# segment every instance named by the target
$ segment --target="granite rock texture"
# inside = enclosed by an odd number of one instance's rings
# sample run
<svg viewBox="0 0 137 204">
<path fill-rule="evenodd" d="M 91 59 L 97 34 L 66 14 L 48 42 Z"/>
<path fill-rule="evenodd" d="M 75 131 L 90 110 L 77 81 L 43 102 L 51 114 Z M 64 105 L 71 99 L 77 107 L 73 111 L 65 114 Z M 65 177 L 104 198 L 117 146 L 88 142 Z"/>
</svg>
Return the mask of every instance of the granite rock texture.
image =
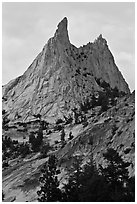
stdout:
<svg viewBox="0 0 137 204">
<path fill-rule="evenodd" d="M 8 112 L 8 117 L 11 121 L 15 121 L 19 116 L 22 121 L 30 121 L 33 114 L 41 114 L 43 118 L 53 122 L 57 118 L 63 118 L 64 115 L 67 116 L 71 113 L 72 108 L 79 107 L 79 103 L 84 103 L 84 101 L 98 91 L 102 91 L 102 87 L 97 83 L 96 78 L 109 83 L 111 88 L 117 87 L 119 91 L 129 94 L 130 92 L 127 84 L 115 63 L 114 58 L 107 44 L 107 42 L 101 35 L 93 42 L 78 48 L 71 44 L 69 38 L 67 28 L 67 18 L 64 18 L 58 25 L 57 29 L 54 36 L 48 40 L 47 44 L 45 45 L 43 49 L 24 73 L 24 74 L 13 80 L 3 86 L 3 108 Z"/>
</svg>

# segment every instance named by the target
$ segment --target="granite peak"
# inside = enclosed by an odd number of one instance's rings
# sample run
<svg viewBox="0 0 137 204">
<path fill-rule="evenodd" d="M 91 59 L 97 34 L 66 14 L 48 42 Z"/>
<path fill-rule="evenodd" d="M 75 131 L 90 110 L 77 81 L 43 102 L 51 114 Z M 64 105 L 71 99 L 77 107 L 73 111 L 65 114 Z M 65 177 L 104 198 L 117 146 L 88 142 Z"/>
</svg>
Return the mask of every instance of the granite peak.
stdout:
<svg viewBox="0 0 137 204">
<path fill-rule="evenodd" d="M 21 116 L 22 120 L 30 120 L 33 114 L 41 114 L 45 118 L 54 120 L 58 117 L 62 118 L 66 115 L 69 115 L 71 111 L 74 107 L 79 107 L 80 104 L 84 104 L 92 95 L 98 92 L 103 92 L 104 88 L 101 87 L 101 83 L 103 82 L 109 85 L 111 89 L 117 88 L 119 92 L 127 94 L 131 93 L 127 84 L 115 63 L 113 56 L 108 47 L 105 39 L 100 35 L 94 43 L 88 43 L 87 45 L 78 48 L 71 44 L 69 40 L 67 28 L 67 18 L 65 17 L 58 25 L 57 29 L 54 36 L 50 38 L 48 42 L 44 47 L 41 53 L 36 58 L 22 76 L 19 77 L 3 86 L 3 98 L 7 100 L 3 100 L 3 107 L 8 113 L 10 119 L 15 120 L 17 113 Z"/>
<path fill-rule="evenodd" d="M 55 38 L 59 39 L 62 43 L 65 42 L 65 43 L 69 43 L 69 39 L 67 27 L 68 21 L 66 17 L 64 18 L 63 19 L 59 24 L 58 23 L 57 29 L 55 33 Z"/>
</svg>

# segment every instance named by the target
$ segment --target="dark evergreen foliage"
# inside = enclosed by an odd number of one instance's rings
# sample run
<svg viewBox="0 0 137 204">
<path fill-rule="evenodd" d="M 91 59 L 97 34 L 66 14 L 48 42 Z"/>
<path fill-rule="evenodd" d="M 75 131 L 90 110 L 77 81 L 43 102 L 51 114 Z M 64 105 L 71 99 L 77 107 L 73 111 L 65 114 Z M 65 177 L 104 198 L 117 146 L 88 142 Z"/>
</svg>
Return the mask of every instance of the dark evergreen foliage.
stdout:
<svg viewBox="0 0 137 204">
<path fill-rule="evenodd" d="M 2 115 L 6 114 L 6 112 L 3 108 L 2 113 Z"/>
<path fill-rule="evenodd" d="M 63 129 L 62 125 L 57 125 L 54 127 L 54 131 L 61 131 Z"/>
<path fill-rule="evenodd" d="M 93 159 L 91 159 L 89 163 L 87 163 L 84 167 L 84 172 L 81 179 L 81 193 L 80 191 L 81 198 L 81 202 L 105 202 L 110 201 L 110 197 L 109 196 L 107 183 L 105 181 L 104 177 L 101 175 L 99 175 L 95 165 L 93 161 Z"/>
<path fill-rule="evenodd" d="M 49 159 L 48 163 L 44 166 L 42 178 L 40 180 L 42 184 L 41 189 L 38 193 L 39 197 L 39 201 L 53 201 L 76 202 L 122 202 L 120 201 L 126 202 L 130 202 L 135 200 L 135 178 L 129 178 L 127 167 L 131 164 L 124 161 L 114 149 L 108 149 L 108 151 L 103 155 L 107 165 L 105 168 L 100 165 L 99 173 L 97 169 L 92 158 L 87 164 L 82 167 L 82 156 L 73 156 L 73 163 L 69 169 L 68 176 L 69 174 L 68 182 L 64 186 L 62 190 L 59 189 L 59 182 L 57 176 L 57 174 L 61 172 L 57 170 L 57 161 L 55 157 Z"/>
<path fill-rule="evenodd" d="M 2 189 L 2 201 L 4 201 L 5 195 Z"/>
<path fill-rule="evenodd" d="M 50 149 L 51 151 L 51 145 L 50 147 L 49 143 L 45 143 L 47 144 L 43 144 L 40 149 L 41 156 L 39 157 L 43 158 L 47 157 L 47 153 L 48 153 Z"/>
<path fill-rule="evenodd" d="M 61 142 L 64 142 L 65 140 L 65 133 L 64 129 L 62 129 L 61 134 Z"/>
<path fill-rule="evenodd" d="M 109 191 L 112 201 L 117 202 L 122 202 L 130 200 L 134 201 L 134 192 L 132 192 L 131 188 L 129 187 L 131 184 L 127 167 L 129 167 L 130 163 L 123 160 L 117 152 L 117 151 L 111 148 L 104 154 L 103 155 L 107 162 L 107 167 L 103 168 L 101 165 L 100 168 L 101 172 L 105 179 L 109 187 Z M 130 191 L 129 189 L 130 188 Z"/>
<path fill-rule="evenodd" d="M 66 125 L 72 123 L 73 119 L 72 117 L 66 118 L 68 117 L 64 116 L 66 122 L 65 123 Z"/>
<path fill-rule="evenodd" d="M 28 143 L 20 143 L 16 140 L 13 140 L 9 137 L 6 136 L 2 138 L 2 152 L 3 166 L 7 166 L 7 159 L 10 159 L 8 158 L 12 159 L 17 158 L 19 156 L 25 157 L 30 153 L 31 153 L 30 147 Z"/>
<path fill-rule="evenodd" d="M 29 138 L 29 142 L 31 145 L 31 147 L 34 152 L 38 152 L 40 149 L 41 144 L 42 146 L 43 138 L 43 130 L 41 127 L 37 133 L 37 135 L 36 137 L 34 132 L 32 132 L 30 133 Z"/>
<path fill-rule="evenodd" d="M 62 193 L 59 187 L 58 175 L 60 172 L 57 168 L 57 160 L 55 156 L 53 154 L 49 159 L 47 163 L 46 162 L 42 170 L 42 175 L 39 180 L 41 184 L 41 188 L 38 192 L 37 190 L 38 197 L 38 201 L 41 202 L 51 202 L 62 201 Z"/>
<path fill-rule="evenodd" d="M 8 114 L 7 116 L 6 111 L 3 115 L 2 120 L 2 129 L 6 131 L 8 130 L 8 124 L 10 121 L 8 118 Z"/>
<path fill-rule="evenodd" d="M 41 119 L 41 114 L 33 114 L 34 117 L 37 118 Z"/>
<path fill-rule="evenodd" d="M 22 157 L 25 157 L 31 152 L 28 144 L 26 143 L 21 143 L 20 146 L 19 151 L 19 155 L 22 155 Z"/>
<path fill-rule="evenodd" d="M 73 137 L 72 132 L 69 133 L 69 139 L 68 137 L 69 140 L 73 139 L 74 135 Z"/>
<path fill-rule="evenodd" d="M 62 119 L 58 119 L 56 122 L 56 126 L 57 125 L 64 122 Z"/>
<path fill-rule="evenodd" d="M 64 192 L 65 190 L 64 196 L 65 194 L 64 198 L 64 201 L 69 202 L 79 202 L 80 200 L 80 191 L 81 187 L 80 178 L 82 176 L 83 172 L 81 166 L 82 158 L 78 157 L 80 156 L 77 156 L 73 157 L 74 162 L 73 163 L 73 164 L 69 170 L 69 178 L 68 183 L 64 185 Z"/>
</svg>

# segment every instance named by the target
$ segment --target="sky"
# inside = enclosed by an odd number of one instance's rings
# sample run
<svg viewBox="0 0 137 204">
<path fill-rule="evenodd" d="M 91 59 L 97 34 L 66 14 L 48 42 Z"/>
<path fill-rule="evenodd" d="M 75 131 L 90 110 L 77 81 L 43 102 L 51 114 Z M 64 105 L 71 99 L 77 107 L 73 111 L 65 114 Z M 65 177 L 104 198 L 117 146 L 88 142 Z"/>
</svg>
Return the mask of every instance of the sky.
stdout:
<svg viewBox="0 0 137 204">
<path fill-rule="evenodd" d="M 2 5 L 2 84 L 5 84 L 14 78 L 23 74 L 45 45 L 49 38 L 53 36 L 59 22 L 66 16 L 68 19 L 68 29 L 70 41 L 73 44 L 78 47 L 93 41 L 101 34 L 107 40 L 109 48 L 113 54 L 116 64 L 129 85 L 131 91 L 135 90 L 135 18 L 135 3 L 122 3 L 118 2 L 112 3 L 96 3 L 90 2 L 86 3 L 82 2 L 78 3 L 70 2 L 59 3 L 59 2 L 50 3 L 46 2 L 39 3 L 25 2 L 21 3 L 13 2 L 4 2 Z"/>
</svg>

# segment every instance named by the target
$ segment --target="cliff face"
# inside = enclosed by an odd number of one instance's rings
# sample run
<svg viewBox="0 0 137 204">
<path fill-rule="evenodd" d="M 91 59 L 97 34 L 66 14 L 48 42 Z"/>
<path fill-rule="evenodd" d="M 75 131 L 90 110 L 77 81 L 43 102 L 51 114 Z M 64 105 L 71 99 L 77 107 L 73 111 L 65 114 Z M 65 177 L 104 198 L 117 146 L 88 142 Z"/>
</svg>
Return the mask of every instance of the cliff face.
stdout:
<svg viewBox="0 0 137 204">
<path fill-rule="evenodd" d="M 43 118 L 53 120 L 58 117 L 62 117 L 69 114 L 74 107 L 78 107 L 80 103 L 83 103 L 95 93 L 99 92 L 104 90 L 98 81 L 101 82 L 107 82 L 111 89 L 117 88 L 119 92 L 129 94 L 130 92 L 128 86 L 116 65 L 113 57 L 108 47 L 106 40 L 100 35 L 94 42 L 78 48 L 71 44 L 69 40 L 67 28 L 67 20 L 65 17 L 59 24 L 54 36 L 55 37 L 50 38 L 39 55 L 35 59 L 23 75 L 11 81 L 3 87 L 3 107 L 8 113 L 9 119 L 14 121 L 20 116 L 21 120 L 30 120 L 33 114 L 41 114 Z"/>
</svg>

